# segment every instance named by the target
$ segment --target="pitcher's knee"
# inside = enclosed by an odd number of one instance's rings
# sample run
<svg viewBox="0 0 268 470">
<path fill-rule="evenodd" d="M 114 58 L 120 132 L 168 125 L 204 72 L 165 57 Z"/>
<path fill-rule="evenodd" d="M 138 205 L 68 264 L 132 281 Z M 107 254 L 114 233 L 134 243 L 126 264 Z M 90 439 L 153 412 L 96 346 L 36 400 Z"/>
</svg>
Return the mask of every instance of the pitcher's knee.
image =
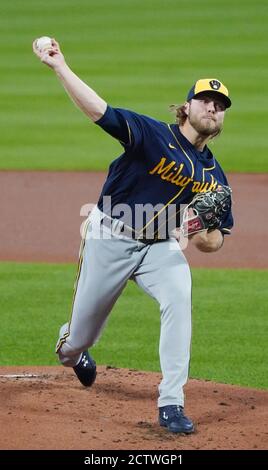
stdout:
<svg viewBox="0 0 268 470">
<path fill-rule="evenodd" d="M 166 291 L 163 296 L 160 302 L 161 307 L 161 311 L 166 310 L 174 309 L 177 310 L 179 306 L 180 307 L 186 307 L 184 308 L 191 306 L 191 285 L 183 286 L 173 285 L 172 287 L 171 285 L 169 291 Z"/>
</svg>

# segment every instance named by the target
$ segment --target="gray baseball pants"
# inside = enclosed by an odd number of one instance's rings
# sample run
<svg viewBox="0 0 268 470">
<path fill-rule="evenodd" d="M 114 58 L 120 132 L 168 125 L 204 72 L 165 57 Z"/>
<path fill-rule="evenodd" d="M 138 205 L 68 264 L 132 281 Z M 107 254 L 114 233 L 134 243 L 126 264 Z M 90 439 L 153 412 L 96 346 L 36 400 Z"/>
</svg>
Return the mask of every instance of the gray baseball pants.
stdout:
<svg viewBox="0 0 268 470">
<path fill-rule="evenodd" d="M 156 299 L 160 306 L 161 322 L 159 350 L 162 379 L 159 389 L 158 406 L 175 405 L 184 405 L 184 398 L 183 387 L 187 381 L 190 356 L 191 340 L 191 276 L 189 267 L 177 241 L 172 238 L 168 240 L 149 245 L 120 234 L 122 224 L 119 220 L 113 219 L 110 228 L 103 225 L 102 221 L 105 215 L 95 206 L 87 222 L 85 233 L 84 245 L 81 250 L 71 318 L 69 322 L 63 325 L 60 330 L 60 335 L 56 348 L 59 358 L 63 365 L 73 367 L 80 361 L 81 353 L 91 347 L 96 342 L 115 303 L 129 279 L 134 280 L 147 294 Z"/>
</svg>

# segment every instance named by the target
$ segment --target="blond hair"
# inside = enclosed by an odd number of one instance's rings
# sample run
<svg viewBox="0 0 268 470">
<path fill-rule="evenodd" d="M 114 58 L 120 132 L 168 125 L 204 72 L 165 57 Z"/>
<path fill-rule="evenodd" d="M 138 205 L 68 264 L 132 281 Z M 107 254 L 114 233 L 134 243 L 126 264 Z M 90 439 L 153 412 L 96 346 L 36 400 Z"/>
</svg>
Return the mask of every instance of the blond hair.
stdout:
<svg viewBox="0 0 268 470">
<path fill-rule="evenodd" d="M 185 111 L 185 104 L 177 105 L 178 104 L 173 104 L 169 106 L 169 108 L 170 112 L 174 113 L 176 117 L 176 122 L 179 126 L 183 126 L 187 118 L 187 115 Z"/>
</svg>

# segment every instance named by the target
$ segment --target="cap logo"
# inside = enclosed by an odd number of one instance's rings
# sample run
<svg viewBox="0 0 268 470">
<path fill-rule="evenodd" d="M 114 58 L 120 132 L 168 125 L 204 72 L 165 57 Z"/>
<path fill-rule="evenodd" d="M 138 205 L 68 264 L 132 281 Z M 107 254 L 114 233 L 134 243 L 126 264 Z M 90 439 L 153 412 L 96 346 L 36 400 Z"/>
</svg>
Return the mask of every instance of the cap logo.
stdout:
<svg viewBox="0 0 268 470">
<path fill-rule="evenodd" d="M 214 90 L 218 90 L 220 88 L 221 84 L 218 80 L 211 80 L 209 83 L 212 89 Z"/>
</svg>

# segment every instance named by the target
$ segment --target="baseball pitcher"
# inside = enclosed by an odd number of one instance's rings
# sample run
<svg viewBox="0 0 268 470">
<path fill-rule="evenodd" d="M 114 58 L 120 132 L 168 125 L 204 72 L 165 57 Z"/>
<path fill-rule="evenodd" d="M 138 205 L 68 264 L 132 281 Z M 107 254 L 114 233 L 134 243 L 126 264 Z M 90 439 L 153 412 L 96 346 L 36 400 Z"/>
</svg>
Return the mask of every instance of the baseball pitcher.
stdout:
<svg viewBox="0 0 268 470">
<path fill-rule="evenodd" d="M 219 80 L 213 78 L 199 79 L 190 90 L 183 105 L 174 107 L 177 122 L 168 124 L 126 109 L 116 108 L 108 104 L 92 89 L 81 80 L 68 66 L 57 42 L 54 38 L 50 46 L 42 51 L 33 42 L 33 50 L 40 60 L 54 71 L 74 103 L 97 125 L 121 143 L 124 152 L 110 166 L 107 178 L 97 204 L 85 224 L 75 288 L 71 319 L 61 327 L 56 351 L 62 364 L 73 369 L 83 386 L 92 386 L 96 377 L 96 364 L 87 351 L 97 340 L 116 301 L 122 292 L 128 280 L 132 280 L 159 303 L 161 321 L 159 351 L 162 379 L 159 388 L 159 424 L 174 433 L 193 433 L 195 424 L 184 414 L 184 397 L 183 388 L 188 378 L 191 338 L 191 276 L 189 267 L 177 237 L 185 236 L 202 252 L 215 252 L 222 247 L 225 235 L 229 234 L 233 224 L 231 209 L 231 191 L 224 173 L 207 144 L 221 132 L 226 111 L 231 105 L 228 90 Z"/>
</svg>

